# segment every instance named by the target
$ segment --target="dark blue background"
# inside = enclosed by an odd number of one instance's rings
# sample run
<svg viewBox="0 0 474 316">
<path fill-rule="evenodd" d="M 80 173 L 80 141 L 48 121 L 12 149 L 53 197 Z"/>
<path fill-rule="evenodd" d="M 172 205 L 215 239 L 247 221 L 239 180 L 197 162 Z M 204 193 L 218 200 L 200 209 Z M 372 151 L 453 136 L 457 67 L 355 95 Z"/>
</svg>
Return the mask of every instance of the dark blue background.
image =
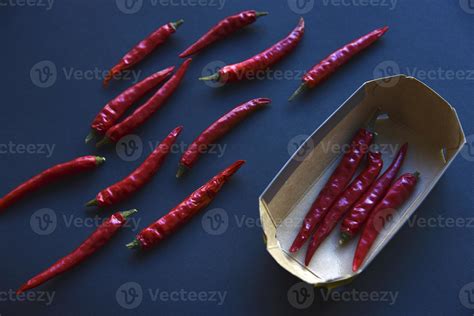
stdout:
<svg viewBox="0 0 474 316">
<path fill-rule="evenodd" d="M 96 211 L 85 212 L 82 205 L 100 190 L 133 170 L 149 152 L 148 142 L 160 140 L 179 123 L 185 127 L 179 140 L 187 144 L 207 125 L 236 104 L 254 97 L 269 97 L 273 99 L 271 107 L 253 116 L 223 140 L 226 147 L 225 156 L 206 155 L 188 176 L 178 182 L 174 177 L 179 155 L 171 155 L 151 183 L 133 198 L 119 205 L 118 209 L 139 208 L 140 228 L 165 213 L 218 171 L 237 159 L 246 159 L 247 163 L 225 188 L 208 209 L 223 208 L 229 216 L 229 227 L 222 235 L 213 236 L 204 230 L 199 216 L 177 234 L 145 256 L 137 255 L 123 247 L 136 234 L 125 228 L 99 253 L 76 269 L 40 287 L 38 291 L 56 291 L 50 307 L 41 302 L 16 302 L 0 298 L 0 315 L 6 316 L 30 313 L 55 315 L 74 314 L 122 315 L 135 313 L 180 314 L 262 314 L 283 315 L 296 312 L 307 315 L 362 315 L 471 314 L 458 297 L 462 287 L 474 280 L 473 228 L 426 228 L 405 226 L 367 270 L 343 291 L 398 291 L 397 301 L 391 307 L 387 302 L 324 301 L 318 289 L 312 307 L 299 311 L 287 300 L 288 291 L 298 280 L 277 265 L 265 250 L 260 226 L 241 227 L 234 217 L 258 219 L 258 196 L 290 156 L 292 138 L 311 133 L 362 83 L 391 70 L 385 61 L 395 61 L 401 72 L 449 70 L 471 72 L 471 78 L 448 79 L 439 74 L 426 78 L 419 72 L 414 73 L 449 101 L 457 110 L 467 135 L 473 134 L 473 99 L 474 39 L 472 35 L 474 15 L 464 10 L 459 1 L 399 0 L 393 10 L 384 5 L 338 5 L 339 1 L 316 0 L 313 8 L 305 14 L 306 32 L 303 40 L 294 52 L 276 66 L 276 70 L 294 70 L 295 77 L 341 45 L 377 27 L 389 25 L 391 30 L 382 40 L 318 88 L 291 104 L 285 100 L 299 84 L 298 80 L 267 79 L 241 83 L 219 89 L 209 87 L 196 80 L 211 61 L 236 62 L 253 55 L 285 36 L 296 24 L 300 15 L 290 10 L 287 0 L 267 1 L 227 0 L 222 9 L 208 4 L 195 6 L 153 4 L 147 0 L 136 14 L 125 14 L 111 1 L 56 1 L 50 11 L 40 7 L 20 7 L 9 4 L 0 7 L 1 76 L 0 144 L 55 144 L 54 154 L 48 158 L 40 154 L 1 153 L 0 192 L 6 193 L 15 185 L 50 166 L 77 156 L 97 152 L 107 157 L 107 163 L 97 171 L 58 184 L 34 194 L 11 208 L 1 217 L 0 234 L 2 257 L 0 265 L 0 294 L 15 288 L 71 250 L 90 234 L 92 227 L 67 227 L 61 218 L 72 215 L 81 218 L 97 215 Z M 143 157 L 133 162 L 122 161 L 113 149 L 98 151 L 83 142 L 90 122 L 102 105 L 131 82 L 114 82 L 108 90 L 102 88 L 100 79 L 67 79 L 63 71 L 73 68 L 83 72 L 90 69 L 108 69 L 131 46 L 157 27 L 169 21 L 183 18 L 185 23 L 169 42 L 136 68 L 142 72 L 140 78 L 167 66 L 180 63 L 177 55 L 219 19 L 245 9 L 269 10 L 270 14 L 230 39 L 220 42 L 196 57 L 181 87 L 165 106 L 138 133 L 145 144 Z M 472 155 L 459 156 L 415 214 L 420 218 L 442 217 L 471 219 L 473 202 Z M 116 299 L 117 288 L 129 281 L 138 282 L 143 290 L 228 292 L 224 303 L 221 307 L 214 302 L 152 301 L 146 293 L 140 306 L 132 311 L 121 308 Z M 36 86 L 30 76 L 31 67 L 43 60 L 53 61 L 58 70 L 56 82 L 48 89 Z M 43 208 L 53 209 L 58 218 L 57 230 L 43 237 L 32 230 L 30 220 L 34 212 Z M 108 216 L 113 210 L 105 210 L 101 215 Z"/>
</svg>

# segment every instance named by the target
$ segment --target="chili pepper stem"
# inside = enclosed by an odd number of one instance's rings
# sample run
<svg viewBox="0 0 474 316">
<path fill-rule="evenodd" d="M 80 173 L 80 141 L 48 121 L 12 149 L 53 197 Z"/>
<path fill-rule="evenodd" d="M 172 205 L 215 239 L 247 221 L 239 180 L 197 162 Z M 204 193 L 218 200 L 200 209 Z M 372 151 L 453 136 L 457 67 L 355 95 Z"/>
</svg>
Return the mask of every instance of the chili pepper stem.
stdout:
<svg viewBox="0 0 474 316">
<path fill-rule="evenodd" d="M 352 237 L 348 234 L 344 232 L 342 233 L 341 234 L 341 238 L 340 236 L 339 244 L 340 246 L 344 246 L 351 238 Z"/>
<path fill-rule="evenodd" d="M 176 178 L 180 178 L 189 168 L 182 164 L 181 163 L 178 167 L 178 169 L 176 174 Z"/>
<path fill-rule="evenodd" d="M 184 21 L 185 20 L 181 19 L 179 20 L 170 23 L 171 25 L 175 30 L 181 26 L 184 22 Z"/>
<path fill-rule="evenodd" d="M 98 201 L 95 199 L 94 199 L 90 201 L 85 204 L 86 207 L 99 206 Z"/>
<path fill-rule="evenodd" d="M 265 11 L 263 12 L 256 12 L 255 15 L 257 17 L 265 16 L 269 14 L 270 13 Z"/>
<path fill-rule="evenodd" d="M 103 139 L 99 141 L 96 145 L 96 148 L 99 148 L 105 145 L 111 144 L 111 140 L 107 137 L 104 137 Z"/>
<path fill-rule="evenodd" d="M 104 163 L 106 160 L 106 158 L 105 157 L 97 156 L 95 157 L 96 161 L 96 165 L 100 165 Z"/>
<path fill-rule="evenodd" d="M 98 136 L 98 133 L 96 131 L 92 130 L 87 136 L 85 139 L 85 142 L 86 144 L 90 142 L 90 141 Z"/>
<path fill-rule="evenodd" d="M 287 100 L 291 102 L 294 98 L 303 92 L 307 90 L 308 87 L 307 87 L 306 83 L 302 83 L 298 88 L 290 97 L 290 98 Z"/>
<path fill-rule="evenodd" d="M 132 249 L 136 249 L 141 247 L 141 245 L 139 241 L 137 240 L 133 240 L 133 241 L 127 244 L 126 245 L 127 248 Z"/>
<path fill-rule="evenodd" d="M 126 219 L 132 215 L 138 212 L 138 210 L 136 209 L 132 209 L 130 210 L 129 210 L 121 212 L 120 213 L 122 216 L 123 217 Z"/>
<path fill-rule="evenodd" d="M 417 178 L 421 177 L 420 176 L 420 172 L 417 171 L 413 173 L 413 176 Z"/>
<path fill-rule="evenodd" d="M 201 77 L 197 80 L 204 81 L 219 81 L 220 77 L 219 73 L 215 73 L 215 74 L 209 76 Z"/>
</svg>

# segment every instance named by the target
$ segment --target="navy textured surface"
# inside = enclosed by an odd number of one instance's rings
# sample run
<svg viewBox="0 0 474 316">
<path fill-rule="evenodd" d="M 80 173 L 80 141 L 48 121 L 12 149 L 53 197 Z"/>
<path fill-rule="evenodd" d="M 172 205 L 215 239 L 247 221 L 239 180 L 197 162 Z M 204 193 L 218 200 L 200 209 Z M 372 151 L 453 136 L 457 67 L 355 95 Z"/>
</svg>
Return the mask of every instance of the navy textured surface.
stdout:
<svg viewBox="0 0 474 316">
<path fill-rule="evenodd" d="M 3 43 L 0 61 L 1 106 L 0 111 L 0 190 L 1 194 L 45 168 L 81 155 L 98 153 L 107 157 L 107 162 L 96 171 L 67 180 L 32 195 L 9 209 L 1 216 L 0 315 L 83 315 L 172 314 L 285 315 L 292 312 L 307 315 L 463 315 L 472 314 L 474 306 L 474 267 L 472 209 L 474 204 L 473 189 L 474 140 L 454 163 L 416 213 L 418 219 L 431 219 L 434 225 L 406 225 L 367 270 L 352 283 L 328 296 L 318 289 L 302 290 L 297 279 L 278 266 L 265 250 L 258 218 L 258 196 L 296 148 L 294 143 L 313 131 L 363 82 L 379 76 L 400 72 L 418 77 L 447 99 L 457 109 L 467 136 L 473 135 L 474 38 L 472 34 L 474 18 L 474 1 L 411 0 L 305 0 L 250 1 L 246 0 L 180 0 L 40 1 L 0 0 L 0 37 Z M 221 18 L 247 9 L 271 12 L 231 38 L 217 43 L 196 56 L 179 90 L 149 122 L 137 131 L 140 153 L 128 159 L 123 146 L 98 151 L 83 143 L 91 120 L 107 101 L 133 82 L 133 78 L 114 82 L 106 90 L 101 85 L 102 73 L 113 65 L 132 45 L 162 24 L 182 18 L 186 21 L 170 41 L 137 67 L 132 74 L 142 78 L 160 69 L 181 63 L 177 55 Z M 113 210 L 86 210 L 82 205 L 103 188 L 126 175 L 142 161 L 154 145 L 178 125 L 185 126 L 178 142 L 188 145 L 203 128 L 237 104 L 255 97 L 273 98 L 272 106 L 253 115 L 222 141 L 221 146 L 203 157 L 186 177 L 178 181 L 174 178 L 180 153 L 171 154 L 152 182 L 132 198 L 118 206 L 119 210 L 138 208 L 137 221 L 119 233 L 104 249 L 75 269 L 19 298 L 12 294 L 20 285 L 81 243 L 95 228 L 99 219 L 111 214 Z M 138 255 L 124 247 L 140 229 L 165 213 L 213 175 L 237 159 L 246 159 L 247 163 L 223 189 L 211 206 L 174 236 L 146 255 Z M 306 19 L 306 35 L 296 50 L 268 73 L 265 79 L 214 88 L 196 80 L 222 64 L 240 61 L 272 45 L 295 27 L 300 16 Z M 302 72 L 347 42 L 385 24 L 391 28 L 384 38 L 317 88 L 291 103 L 286 100 L 298 85 Z"/>
</svg>

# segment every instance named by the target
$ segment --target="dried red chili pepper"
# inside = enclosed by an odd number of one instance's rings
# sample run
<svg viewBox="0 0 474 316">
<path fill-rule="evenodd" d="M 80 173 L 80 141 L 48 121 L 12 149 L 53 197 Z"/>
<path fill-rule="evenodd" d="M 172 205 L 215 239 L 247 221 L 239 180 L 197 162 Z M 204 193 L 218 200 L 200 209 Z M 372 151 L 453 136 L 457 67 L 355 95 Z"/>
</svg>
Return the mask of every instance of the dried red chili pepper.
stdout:
<svg viewBox="0 0 474 316">
<path fill-rule="evenodd" d="M 179 167 L 176 175 L 177 179 L 181 176 L 196 163 L 200 155 L 208 146 L 216 141 L 249 115 L 257 110 L 270 103 L 272 101 L 267 98 L 258 98 L 246 102 L 239 105 L 221 117 L 204 130 L 189 146 L 181 158 Z"/>
<path fill-rule="evenodd" d="M 187 59 L 180 67 L 177 71 L 154 95 L 146 102 L 137 109 L 129 116 L 121 122 L 115 125 L 108 130 L 105 137 L 95 146 L 99 147 L 111 142 L 116 142 L 126 135 L 130 134 L 134 130 L 141 125 L 153 115 L 177 89 L 185 74 L 191 62 L 191 59 Z"/>
<path fill-rule="evenodd" d="M 34 277 L 28 281 L 17 290 L 16 294 L 18 295 L 26 291 L 36 287 L 61 274 L 71 269 L 79 264 L 105 245 L 126 222 L 126 219 L 138 211 L 134 209 L 129 211 L 117 212 L 111 216 L 99 226 L 93 234 L 89 237 L 77 248 L 72 252 L 59 260 L 47 269 Z"/>
<path fill-rule="evenodd" d="M 353 271 L 355 272 L 359 269 L 371 247 L 382 229 L 396 211 L 410 196 L 413 192 L 419 177 L 419 173 L 417 172 L 413 174 L 408 173 L 401 176 L 390 188 L 387 193 L 377 205 L 367 221 L 357 246 L 353 262 Z"/>
<path fill-rule="evenodd" d="M 56 165 L 44 171 L 25 182 L 20 185 L 3 197 L 0 201 L 0 211 L 5 209 L 12 204 L 20 199 L 27 194 L 47 185 L 63 177 L 64 177 L 76 174 L 92 169 L 105 162 L 105 158 L 94 156 L 83 156 L 85 157 L 80 157 L 68 162 Z"/>
<path fill-rule="evenodd" d="M 303 83 L 300 86 L 289 99 L 290 101 L 306 89 L 314 87 L 329 77 L 334 72 L 360 52 L 372 44 L 385 34 L 388 30 L 387 26 L 375 30 L 355 40 L 339 49 L 324 59 L 305 74 L 302 79 Z"/>
<path fill-rule="evenodd" d="M 349 150 L 344 155 L 342 159 L 321 191 L 306 215 L 301 228 L 289 251 L 293 253 L 298 251 L 313 233 L 317 225 L 338 197 L 344 190 L 354 175 L 360 163 L 367 152 L 372 141 L 374 134 L 366 129 L 362 128 L 357 133 L 353 139 Z"/>
<path fill-rule="evenodd" d="M 182 58 L 187 57 L 196 53 L 207 47 L 211 44 L 217 41 L 226 37 L 250 24 L 254 23 L 258 17 L 268 15 L 268 12 L 257 12 L 253 10 L 247 10 L 239 13 L 235 15 L 229 16 L 222 20 L 214 26 L 205 34 L 198 40 L 189 47 L 183 52 L 178 56 Z"/>
<path fill-rule="evenodd" d="M 108 129 L 112 127 L 123 114 L 137 101 L 163 81 L 171 74 L 175 67 L 169 67 L 151 75 L 143 80 L 127 89 L 106 104 L 93 121 L 91 125 L 91 133 L 86 138 L 85 142 L 87 143 L 97 136 L 105 134 Z"/>
<path fill-rule="evenodd" d="M 157 244 L 170 235 L 183 225 L 197 213 L 210 204 L 222 187 L 230 178 L 246 161 L 238 160 L 215 176 L 205 184 L 195 191 L 188 197 L 167 214 L 144 229 L 137 235 L 136 239 L 127 245 L 128 248 L 139 248 L 148 249 Z"/>
<path fill-rule="evenodd" d="M 103 207 L 110 206 L 127 198 L 133 194 L 146 184 L 156 173 L 161 166 L 164 160 L 169 153 L 171 148 L 182 129 L 181 126 L 174 129 L 155 149 L 140 166 L 124 179 L 103 190 L 97 194 L 96 198 L 87 203 L 86 206 L 96 206 Z"/>
<path fill-rule="evenodd" d="M 271 47 L 256 55 L 242 62 L 235 64 L 226 66 L 222 68 L 216 73 L 210 76 L 199 78 L 199 80 L 210 80 L 219 81 L 223 83 L 228 82 L 237 81 L 254 76 L 258 71 L 262 71 L 273 65 L 289 54 L 297 45 L 300 41 L 304 33 L 304 21 L 302 17 L 295 29 L 286 37 Z"/>
<path fill-rule="evenodd" d="M 382 155 L 379 153 L 368 152 L 368 165 L 352 182 L 344 192 L 340 195 L 335 203 L 331 207 L 320 226 L 317 229 L 312 238 L 306 253 L 305 262 L 308 266 L 314 254 L 320 245 L 329 235 L 340 219 L 344 214 L 360 197 L 370 186 L 375 181 L 381 170 L 383 165 Z"/>
<path fill-rule="evenodd" d="M 340 244 L 343 244 L 354 237 L 360 230 L 374 208 L 383 197 L 396 177 L 403 163 L 407 153 L 408 144 L 404 144 L 401 148 L 390 166 L 383 174 L 356 203 L 346 215 L 344 218 L 340 228 L 341 234 Z"/>
<path fill-rule="evenodd" d="M 142 60 L 148 55 L 156 48 L 164 43 L 177 29 L 185 21 L 181 19 L 175 22 L 168 23 L 162 26 L 149 35 L 143 40 L 137 44 L 124 56 L 120 60 L 109 72 L 105 78 L 103 83 L 105 87 L 111 79 L 116 75 L 126 69 L 128 69 Z"/>
</svg>

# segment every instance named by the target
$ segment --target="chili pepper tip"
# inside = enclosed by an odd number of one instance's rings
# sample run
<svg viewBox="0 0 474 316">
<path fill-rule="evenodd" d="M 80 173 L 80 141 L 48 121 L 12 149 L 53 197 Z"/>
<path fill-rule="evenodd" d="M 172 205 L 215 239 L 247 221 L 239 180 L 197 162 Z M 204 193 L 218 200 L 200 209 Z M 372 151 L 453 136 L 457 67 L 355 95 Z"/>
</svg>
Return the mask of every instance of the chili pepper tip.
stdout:
<svg viewBox="0 0 474 316">
<path fill-rule="evenodd" d="M 174 22 L 169 23 L 171 24 L 171 25 L 175 30 L 185 22 L 183 21 L 185 20 L 182 19 L 178 20 Z"/>
<path fill-rule="evenodd" d="M 99 148 L 105 145 L 107 145 L 111 143 L 111 141 L 108 137 L 104 137 L 103 139 L 99 141 L 96 145 L 96 148 Z"/>
<path fill-rule="evenodd" d="M 94 199 L 90 201 L 85 204 L 86 207 L 98 206 L 98 201 L 95 199 Z"/>
<path fill-rule="evenodd" d="M 346 244 L 351 238 L 352 237 L 348 234 L 344 232 L 342 234 L 341 232 L 341 237 L 339 241 L 339 245 L 342 246 Z"/>
<path fill-rule="evenodd" d="M 298 88 L 290 97 L 290 98 L 287 100 L 291 102 L 294 98 L 303 92 L 307 90 L 307 86 L 306 83 L 302 83 Z"/>
<path fill-rule="evenodd" d="M 270 13 L 265 11 L 261 12 L 258 12 L 258 10 L 255 14 L 257 18 L 258 17 L 265 16 L 269 14 Z"/>
<path fill-rule="evenodd" d="M 141 245 L 139 241 L 137 240 L 135 240 L 131 242 L 127 244 L 126 243 L 126 247 L 130 249 L 135 249 L 140 248 Z"/>
<path fill-rule="evenodd" d="M 180 178 L 189 168 L 182 164 L 181 163 L 178 167 L 178 169 L 176 174 L 176 178 Z"/>
<path fill-rule="evenodd" d="M 132 209 L 130 210 L 129 210 L 121 212 L 120 213 L 125 219 L 134 214 L 138 212 L 138 210 L 136 209 Z"/>
<path fill-rule="evenodd" d="M 87 136 L 85 139 L 85 143 L 87 144 L 88 143 L 98 135 L 97 132 L 96 133 L 93 129 Z"/>
<path fill-rule="evenodd" d="M 220 77 L 219 73 L 215 73 L 215 74 L 209 76 L 201 77 L 197 80 L 204 81 L 219 81 Z"/>
</svg>

